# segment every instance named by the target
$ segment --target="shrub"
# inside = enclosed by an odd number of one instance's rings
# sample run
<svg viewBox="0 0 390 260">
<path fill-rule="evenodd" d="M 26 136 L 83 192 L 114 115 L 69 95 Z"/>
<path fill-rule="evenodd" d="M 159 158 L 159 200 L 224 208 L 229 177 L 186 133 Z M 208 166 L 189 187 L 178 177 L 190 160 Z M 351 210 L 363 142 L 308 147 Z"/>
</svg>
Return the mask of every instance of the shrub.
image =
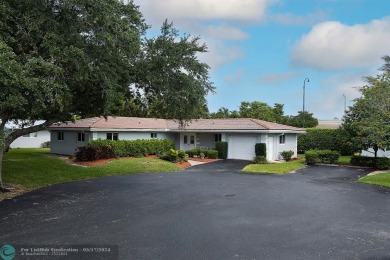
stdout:
<svg viewBox="0 0 390 260">
<path fill-rule="evenodd" d="M 114 150 L 115 156 L 121 157 L 128 156 L 137 156 L 146 154 L 153 155 L 159 155 L 169 151 L 169 150 L 174 148 L 174 142 L 170 140 L 160 139 L 150 139 L 144 140 L 140 139 L 136 140 L 107 140 L 97 139 L 99 140 L 94 140 L 88 143 L 88 146 L 93 145 L 107 145 L 112 146 Z"/>
<path fill-rule="evenodd" d="M 350 140 L 347 132 L 341 129 L 328 129 L 310 128 L 306 130 L 306 134 L 298 135 L 298 152 L 303 153 L 309 150 L 331 150 L 340 152 L 343 155 L 351 155 L 360 148 L 354 146 Z"/>
<path fill-rule="evenodd" d="M 200 153 L 200 155 L 199 155 L 201 159 L 204 159 L 205 158 L 205 154 L 204 153 Z"/>
<path fill-rule="evenodd" d="M 42 148 L 51 148 L 51 142 L 49 141 L 45 141 L 47 142 L 42 143 Z"/>
<path fill-rule="evenodd" d="M 357 155 L 355 155 L 351 157 L 350 164 L 356 166 L 371 167 L 375 167 L 375 158 L 373 157 L 363 156 Z"/>
<path fill-rule="evenodd" d="M 178 150 L 177 153 L 178 151 L 177 155 L 178 153 L 178 161 L 183 162 L 183 161 L 187 161 L 188 157 L 188 156 L 184 150 Z"/>
<path fill-rule="evenodd" d="M 266 144 L 264 143 L 256 143 L 255 146 L 255 155 L 258 156 L 262 156 L 266 157 L 267 156 L 266 151 Z"/>
<path fill-rule="evenodd" d="M 257 164 L 267 164 L 267 160 L 265 156 L 255 156 L 254 159 L 254 163 Z"/>
<path fill-rule="evenodd" d="M 306 164 L 311 165 L 315 164 L 317 162 L 318 158 L 318 154 L 314 150 L 310 150 L 305 152 L 305 156 Z"/>
<path fill-rule="evenodd" d="M 332 163 L 330 164 L 337 163 L 338 160 L 340 155 L 339 152 L 335 151 L 327 150 L 310 150 L 306 152 L 305 153 L 305 159 L 307 164 L 310 165 L 314 164 L 318 162 L 327 163 Z"/>
<path fill-rule="evenodd" d="M 228 153 L 228 143 L 226 142 L 216 142 L 216 146 L 215 150 L 219 151 L 218 152 L 218 154 L 219 158 L 223 159 L 227 159 Z"/>
<path fill-rule="evenodd" d="M 112 146 L 108 145 L 90 145 L 88 146 L 83 146 L 78 148 L 75 155 L 76 159 L 80 161 L 93 161 L 101 159 L 114 158 L 115 156 L 114 150 Z"/>
<path fill-rule="evenodd" d="M 376 157 L 361 156 L 355 155 L 351 157 L 351 162 L 350 160 L 351 165 L 359 166 L 376 168 L 380 170 L 385 170 L 390 169 L 390 158 L 381 157 L 375 158 Z"/>
<path fill-rule="evenodd" d="M 381 157 L 377 157 L 379 158 L 376 158 L 376 162 L 375 167 L 380 170 L 386 170 L 390 169 L 390 158 Z"/>
<path fill-rule="evenodd" d="M 218 157 L 218 151 L 216 150 L 208 150 L 207 155 L 208 158 L 213 159 L 217 159 Z"/>
<path fill-rule="evenodd" d="M 291 151 L 284 151 L 280 153 L 282 157 L 285 161 L 287 161 L 291 160 L 291 159 L 294 154 L 294 152 L 290 150 Z"/>
</svg>

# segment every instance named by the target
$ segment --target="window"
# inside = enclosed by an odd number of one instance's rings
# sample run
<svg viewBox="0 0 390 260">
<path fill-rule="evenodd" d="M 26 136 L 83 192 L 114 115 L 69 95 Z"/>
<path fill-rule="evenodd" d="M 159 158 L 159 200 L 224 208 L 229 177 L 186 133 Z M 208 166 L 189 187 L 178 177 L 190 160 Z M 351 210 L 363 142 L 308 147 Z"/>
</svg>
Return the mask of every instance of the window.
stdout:
<svg viewBox="0 0 390 260">
<path fill-rule="evenodd" d="M 157 133 L 151 133 L 151 139 L 157 139 Z"/>
<path fill-rule="evenodd" d="M 57 132 L 57 140 L 59 141 L 63 141 L 64 139 L 64 132 Z"/>
<path fill-rule="evenodd" d="M 112 140 L 118 140 L 118 133 L 107 133 L 106 137 L 108 137 L 105 139 Z"/>
<path fill-rule="evenodd" d="M 188 136 L 186 135 L 184 135 L 184 141 L 183 139 L 184 144 L 188 144 Z"/>
<path fill-rule="evenodd" d="M 221 135 L 222 134 L 215 134 L 215 142 L 220 142 L 222 140 Z"/>
<path fill-rule="evenodd" d="M 85 133 L 81 132 L 79 132 L 78 135 L 77 141 L 80 142 L 84 142 L 85 140 Z"/>
<path fill-rule="evenodd" d="M 190 138 L 190 144 L 194 144 L 195 142 L 195 136 L 191 135 Z"/>
<path fill-rule="evenodd" d="M 279 138 L 279 143 L 281 144 L 285 144 L 285 135 L 280 135 Z"/>
</svg>

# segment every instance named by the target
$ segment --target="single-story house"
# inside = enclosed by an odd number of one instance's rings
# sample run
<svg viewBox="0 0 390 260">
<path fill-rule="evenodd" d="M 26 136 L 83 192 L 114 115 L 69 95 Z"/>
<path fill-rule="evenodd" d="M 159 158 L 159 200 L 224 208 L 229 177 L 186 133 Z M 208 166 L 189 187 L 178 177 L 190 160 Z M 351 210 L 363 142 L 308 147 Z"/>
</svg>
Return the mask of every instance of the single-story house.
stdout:
<svg viewBox="0 0 390 260">
<path fill-rule="evenodd" d="M 42 148 L 46 142 L 50 141 L 50 134 L 49 130 L 43 130 L 41 131 L 35 132 L 21 136 L 16 139 L 10 144 L 10 148 Z M 11 133 L 13 131 L 20 128 L 20 125 L 12 123 L 7 123 L 5 126 L 5 134 Z M 44 121 L 40 120 L 39 120 L 35 122 L 35 125 L 38 125 L 44 123 Z"/>
<path fill-rule="evenodd" d="M 390 151 L 386 150 L 385 151 L 381 150 L 378 150 L 377 153 L 377 157 L 385 157 L 390 158 Z M 374 157 L 375 153 L 374 155 L 374 150 L 371 148 L 367 150 L 363 150 L 362 152 L 362 156 Z"/>
<path fill-rule="evenodd" d="M 57 154 L 74 155 L 77 147 L 84 146 L 91 140 L 101 139 L 124 140 L 149 139 L 168 139 L 174 141 L 176 149 L 189 150 L 197 147 L 213 149 L 217 141 L 226 141 L 228 144 L 228 159 L 238 159 L 253 160 L 255 153 L 255 143 L 266 143 L 267 147 L 267 160 L 271 161 L 280 159 L 280 152 L 290 150 L 294 151 L 295 157 L 297 154 L 297 134 L 306 133 L 304 129 L 264 121 L 255 119 L 241 118 L 217 119 L 199 119 L 193 120 L 186 125 L 185 128 L 181 128 L 178 122 L 173 120 L 147 118 L 127 117 L 110 117 L 105 118 L 101 117 L 97 117 L 79 120 L 75 122 L 70 122 L 55 124 L 49 127 L 51 134 L 51 152 Z"/>
</svg>

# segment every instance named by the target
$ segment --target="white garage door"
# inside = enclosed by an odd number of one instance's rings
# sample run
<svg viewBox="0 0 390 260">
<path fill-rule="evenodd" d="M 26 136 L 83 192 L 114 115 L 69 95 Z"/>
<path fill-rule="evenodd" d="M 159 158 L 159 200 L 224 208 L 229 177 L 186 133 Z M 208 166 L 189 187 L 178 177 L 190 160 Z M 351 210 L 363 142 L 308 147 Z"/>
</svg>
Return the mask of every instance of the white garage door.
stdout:
<svg viewBox="0 0 390 260">
<path fill-rule="evenodd" d="M 228 158 L 231 159 L 235 159 L 252 160 L 255 156 L 255 145 L 257 142 L 257 137 L 255 136 L 241 135 L 231 135 L 230 137 L 229 135 L 228 146 Z"/>
</svg>

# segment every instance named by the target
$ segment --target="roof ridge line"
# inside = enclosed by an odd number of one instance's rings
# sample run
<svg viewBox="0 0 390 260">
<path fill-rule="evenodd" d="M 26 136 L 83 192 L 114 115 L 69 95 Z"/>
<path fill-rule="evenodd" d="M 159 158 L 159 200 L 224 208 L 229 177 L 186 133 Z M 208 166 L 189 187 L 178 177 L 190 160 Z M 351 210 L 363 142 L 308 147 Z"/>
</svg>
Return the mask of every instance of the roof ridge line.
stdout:
<svg viewBox="0 0 390 260">
<path fill-rule="evenodd" d="M 249 118 L 250 120 L 256 124 L 261 126 L 268 130 L 270 130 L 270 127 L 262 123 L 258 122 L 259 121 L 263 121 L 258 119 Z"/>
<path fill-rule="evenodd" d="M 103 118 L 104 120 L 104 117 L 100 117 L 99 115 L 98 119 L 99 120 L 97 120 L 89 126 L 90 129 L 93 128 L 93 124 L 94 125 L 98 122 Z M 108 120 L 108 117 L 107 118 Z"/>
</svg>

